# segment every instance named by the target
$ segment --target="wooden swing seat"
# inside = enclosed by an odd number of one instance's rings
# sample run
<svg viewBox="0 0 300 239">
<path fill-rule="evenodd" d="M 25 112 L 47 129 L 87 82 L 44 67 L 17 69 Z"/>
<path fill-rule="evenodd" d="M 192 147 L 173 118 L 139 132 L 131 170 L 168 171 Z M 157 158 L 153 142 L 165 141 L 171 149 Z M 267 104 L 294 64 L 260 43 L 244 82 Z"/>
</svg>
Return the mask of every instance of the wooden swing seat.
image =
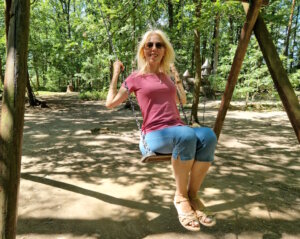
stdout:
<svg viewBox="0 0 300 239">
<path fill-rule="evenodd" d="M 170 161 L 172 156 L 172 154 L 162 154 L 150 152 L 152 153 L 148 154 L 147 154 L 141 158 L 141 162 L 144 163 L 154 163 Z"/>
</svg>

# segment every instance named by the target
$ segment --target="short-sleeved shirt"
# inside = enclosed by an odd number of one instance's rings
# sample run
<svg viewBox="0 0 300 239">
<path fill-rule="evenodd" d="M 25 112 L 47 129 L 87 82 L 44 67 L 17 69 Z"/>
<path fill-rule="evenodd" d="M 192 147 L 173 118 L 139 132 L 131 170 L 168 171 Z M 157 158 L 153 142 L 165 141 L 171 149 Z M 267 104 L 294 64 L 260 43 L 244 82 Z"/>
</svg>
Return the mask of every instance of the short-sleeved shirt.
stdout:
<svg viewBox="0 0 300 239">
<path fill-rule="evenodd" d="M 134 92 L 141 110 L 142 116 L 143 118 L 142 131 L 146 134 L 152 131 L 162 129 L 167 127 L 174 126 L 184 125 L 183 121 L 180 119 L 180 115 L 176 103 L 176 88 L 170 77 L 163 73 L 153 74 L 143 74 L 136 72 L 134 72 L 125 80 L 127 85 L 130 92 Z M 123 83 L 123 87 L 125 87 L 125 83 Z"/>
</svg>

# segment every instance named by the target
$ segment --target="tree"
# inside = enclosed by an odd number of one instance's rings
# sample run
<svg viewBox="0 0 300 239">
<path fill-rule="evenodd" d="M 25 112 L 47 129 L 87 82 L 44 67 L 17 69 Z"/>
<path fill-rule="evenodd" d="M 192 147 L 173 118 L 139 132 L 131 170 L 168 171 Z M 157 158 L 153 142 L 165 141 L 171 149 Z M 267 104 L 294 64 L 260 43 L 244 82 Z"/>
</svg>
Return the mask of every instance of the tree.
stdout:
<svg viewBox="0 0 300 239">
<path fill-rule="evenodd" d="M 220 12 L 218 8 L 216 15 L 215 16 L 214 24 L 213 41 L 213 58 L 212 56 L 213 62 L 212 60 L 213 72 L 216 73 L 217 71 L 218 64 L 219 50 L 219 41 L 220 23 Z"/>
<path fill-rule="evenodd" d="M 1 55 L 0 57 L 0 78 L 2 85 L 4 82 L 4 77 L 2 73 L 2 64 Z"/>
<path fill-rule="evenodd" d="M 0 208 L 1 212 L 0 223 L 0 234 L 2 238 L 12 239 L 16 237 L 17 206 L 20 177 L 20 172 L 22 149 L 22 142 L 24 119 L 24 103 L 27 73 L 27 56 L 29 29 L 29 24 L 30 0 L 6 0 L 6 13 L 7 45 L 7 56 L 5 72 L 4 88 L 2 105 L 0 129 L 0 166 L 1 170 L 0 175 Z"/>
<path fill-rule="evenodd" d="M 171 0 L 168 0 L 168 4 L 167 2 L 168 8 L 168 14 L 169 24 L 169 28 L 172 29 L 174 24 L 173 8 L 173 4 Z"/>
<path fill-rule="evenodd" d="M 292 49 L 290 53 L 290 57 L 292 60 L 290 64 L 290 66 L 291 72 L 295 70 L 296 69 L 293 69 L 295 64 L 294 59 L 293 61 L 294 57 L 294 53 L 297 43 L 297 38 L 296 40 L 297 34 L 298 24 L 300 12 L 300 4 L 297 8 L 296 20 L 295 23 L 294 27 L 293 40 Z M 300 67 L 300 60 L 298 57 L 298 64 Z"/>
<path fill-rule="evenodd" d="M 1 89 L 4 81 L 3 69 L 2 68 L 5 63 L 3 62 L 4 56 L 6 54 L 4 54 L 6 46 L 5 29 L 5 14 L 0 14 L 0 36 L 3 36 L 1 37 L 0 38 L 0 83 Z M 4 2 L 2 1 L 0 1 L 0 12 L 3 13 L 4 13 Z"/>
<path fill-rule="evenodd" d="M 200 51 L 200 31 L 197 27 L 194 30 L 194 53 L 196 70 L 195 77 L 195 83 L 194 87 L 193 100 L 191 112 L 190 122 L 191 124 L 196 123 L 200 124 L 199 123 L 197 112 L 198 112 L 198 108 L 200 92 L 201 80 L 201 67 L 202 65 Z M 200 20 L 201 12 L 201 8 L 202 0 L 198 1 L 194 0 L 195 6 L 195 12 L 196 20 L 198 21 Z"/>
<path fill-rule="evenodd" d="M 288 56 L 289 42 L 291 31 L 292 24 L 294 11 L 296 1 L 294 0 L 293 0 L 291 8 L 289 20 L 287 28 L 285 43 L 285 47 L 284 54 L 286 56 Z"/>
</svg>

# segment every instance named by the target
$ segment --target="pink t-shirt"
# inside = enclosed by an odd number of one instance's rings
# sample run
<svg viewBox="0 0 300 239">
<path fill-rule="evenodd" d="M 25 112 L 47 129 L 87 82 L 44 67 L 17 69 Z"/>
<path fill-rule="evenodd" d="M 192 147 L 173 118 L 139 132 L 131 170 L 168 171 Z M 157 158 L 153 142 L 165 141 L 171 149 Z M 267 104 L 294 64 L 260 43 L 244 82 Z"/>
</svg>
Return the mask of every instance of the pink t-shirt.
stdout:
<svg viewBox="0 0 300 239">
<path fill-rule="evenodd" d="M 170 77 L 162 73 L 156 74 L 142 74 L 134 72 L 125 80 L 127 85 L 130 92 L 134 92 L 140 107 L 143 119 L 142 130 L 145 134 L 155 130 L 162 129 L 167 127 L 174 126 L 184 125 L 183 121 L 180 119 L 180 115 L 178 109 L 176 105 L 176 88 Z M 123 87 L 125 87 L 125 83 L 123 83 Z"/>
</svg>

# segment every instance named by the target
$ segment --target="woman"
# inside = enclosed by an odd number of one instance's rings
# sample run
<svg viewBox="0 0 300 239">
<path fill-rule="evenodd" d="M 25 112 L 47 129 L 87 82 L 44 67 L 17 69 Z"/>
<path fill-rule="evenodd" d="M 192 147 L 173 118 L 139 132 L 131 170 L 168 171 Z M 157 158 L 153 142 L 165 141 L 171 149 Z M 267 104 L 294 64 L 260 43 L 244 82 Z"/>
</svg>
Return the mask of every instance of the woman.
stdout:
<svg viewBox="0 0 300 239">
<path fill-rule="evenodd" d="M 114 62 L 114 68 L 113 75 L 108 94 L 106 104 L 107 108 L 112 108 L 118 106 L 128 98 L 127 87 L 129 91 L 135 93 L 142 113 L 143 119 L 142 131 L 145 135 L 145 139 L 148 146 L 152 152 L 165 153 L 172 153 L 172 163 L 176 184 L 176 190 L 174 200 L 174 204 L 177 210 L 180 223 L 187 229 L 193 231 L 200 231 L 200 223 L 206 226 L 213 226 L 215 223 L 215 219 L 204 212 L 204 206 L 197 195 L 199 189 L 214 158 L 214 153 L 217 140 L 213 131 L 209 128 L 191 128 L 184 125 L 180 118 L 179 112 L 176 105 L 179 101 L 176 91 L 177 87 L 183 105 L 186 101 L 186 96 L 179 75 L 174 66 L 175 54 L 172 46 L 165 34 L 159 30 L 152 30 L 145 33 L 139 45 L 137 55 L 138 67 L 138 71 L 132 73 L 124 82 L 117 93 L 117 83 L 120 72 L 125 69 L 121 61 Z M 176 87 L 170 78 L 170 69 L 174 75 Z M 141 142 L 140 148 L 143 155 L 147 152 Z"/>
</svg>

